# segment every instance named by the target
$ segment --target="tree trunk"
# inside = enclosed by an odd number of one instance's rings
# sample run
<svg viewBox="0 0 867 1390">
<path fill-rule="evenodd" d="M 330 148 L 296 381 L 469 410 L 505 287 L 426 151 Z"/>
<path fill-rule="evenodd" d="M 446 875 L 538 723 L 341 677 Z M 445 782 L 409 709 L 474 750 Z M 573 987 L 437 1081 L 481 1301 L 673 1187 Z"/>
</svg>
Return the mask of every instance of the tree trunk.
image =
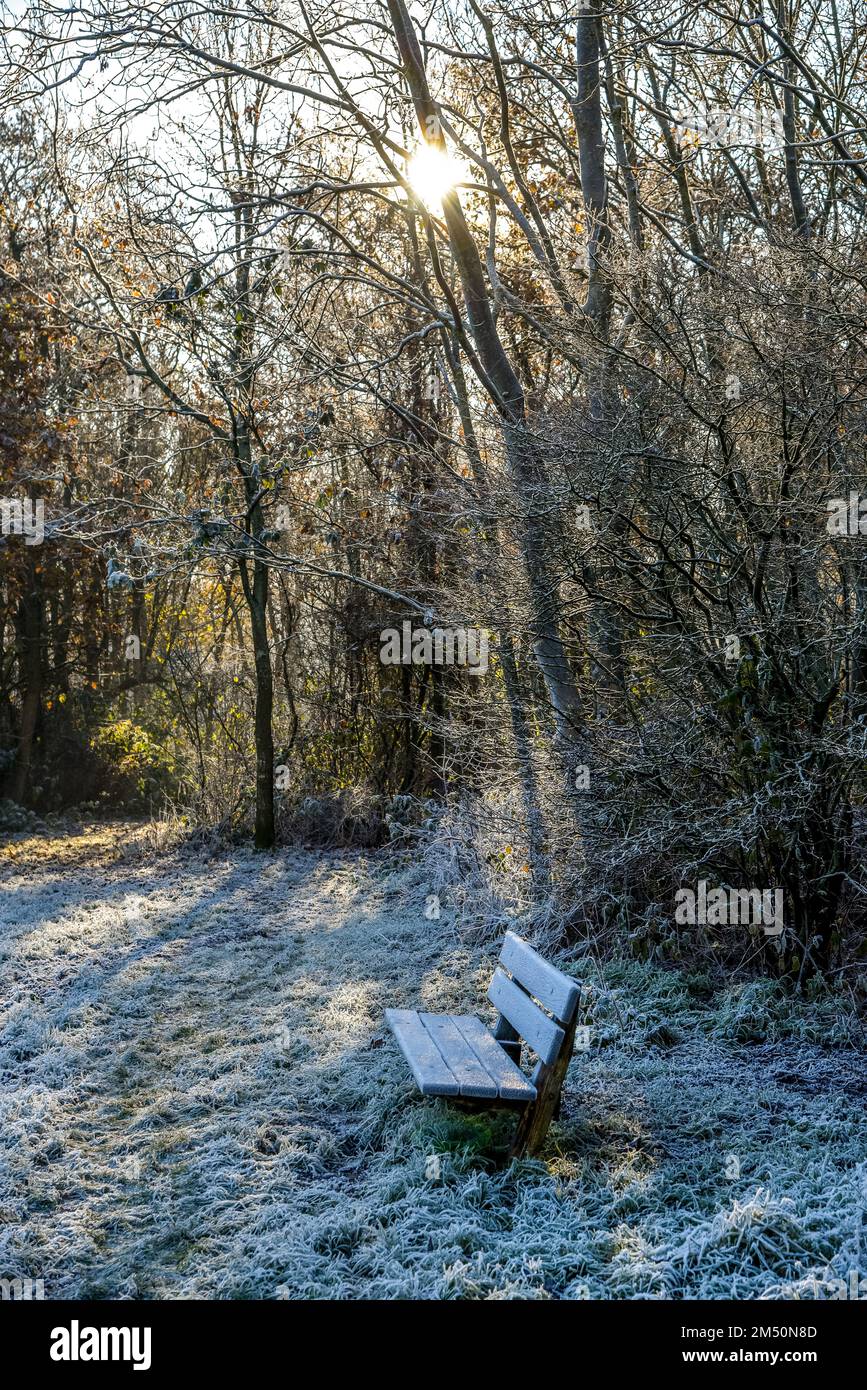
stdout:
<svg viewBox="0 0 867 1390">
<path fill-rule="evenodd" d="M 10 781 L 10 796 L 15 802 L 24 803 L 28 795 L 34 742 L 41 707 L 43 670 L 42 651 L 42 600 L 40 580 L 34 565 L 30 565 L 19 610 L 19 674 L 22 696 L 17 755 Z"/>
<path fill-rule="evenodd" d="M 256 676 L 255 732 L 256 782 L 255 847 L 261 851 L 273 848 L 275 841 L 273 707 L 273 683 L 267 621 L 268 568 L 257 559 L 254 563 L 253 584 L 249 604 Z"/>
<path fill-rule="evenodd" d="M 547 557 L 547 525 L 539 506 L 547 487 L 542 462 L 527 432 L 524 392 L 497 330 L 479 252 L 454 188 L 443 196 L 443 213 L 478 360 L 476 370 L 500 416 L 509 467 L 523 511 L 521 541 L 530 582 L 534 649 L 547 689 L 562 748 L 570 747 L 583 720 L 582 705 L 558 628 L 559 606 L 556 578 Z M 421 130 L 435 133 L 427 142 L 445 152 L 438 105 L 431 96 L 417 35 L 403 0 L 387 0 L 392 27 Z"/>
</svg>

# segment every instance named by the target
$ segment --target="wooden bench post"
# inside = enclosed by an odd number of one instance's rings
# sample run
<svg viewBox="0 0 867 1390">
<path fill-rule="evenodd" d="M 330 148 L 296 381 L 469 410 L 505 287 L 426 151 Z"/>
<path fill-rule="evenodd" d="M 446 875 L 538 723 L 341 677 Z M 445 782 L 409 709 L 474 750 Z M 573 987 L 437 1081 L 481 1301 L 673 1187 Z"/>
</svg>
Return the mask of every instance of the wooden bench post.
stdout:
<svg viewBox="0 0 867 1390">
<path fill-rule="evenodd" d="M 577 1021 L 576 1017 L 567 1027 L 564 1042 L 557 1058 L 550 1064 L 540 1063 L 534 1078 L 537 1091 L 537 1099 L 526 1107 L 520 1119 L 510 1151 L 510 1157 L 519 1158 L 528 1155 L 532 1156 L 541 1147 L 553 1118 L 558 1110 L 562 1088 L 574 1048 L 574 1043 Z"/>
</svg>

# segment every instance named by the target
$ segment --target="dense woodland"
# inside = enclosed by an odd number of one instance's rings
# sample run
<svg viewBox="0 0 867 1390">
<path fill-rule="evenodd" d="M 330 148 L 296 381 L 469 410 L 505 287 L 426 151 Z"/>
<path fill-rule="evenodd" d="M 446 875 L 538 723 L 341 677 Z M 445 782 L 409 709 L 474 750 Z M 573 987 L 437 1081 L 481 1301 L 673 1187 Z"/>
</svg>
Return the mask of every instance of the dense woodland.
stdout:
<svg viewBox="0 0 867 1390">
<path fill-rule="evenodd" d="M 370 847 L 424 833 L 451 837 L 457 863 L 479 866 L 494 895 L 641 955 L 680 960 L 713 948 L 722 964 L 853 986 L 864 951 L 863 815 L 867 729 L 867 25 L 860 0 L 524 3 L 182 3 L 106 0 L 70 7 L 43 0 L 7 21 L 0 154 L 0 779 L 7 812 L 174 816 L 251 838 L 262 851 L 293 835 Z M 672 923 L 675 890 L 699 882 L 784 890 L 785 935 L 725 931 L 685 941 Z M 488 633 L 488 671 L 381 659 L 381 634 L 404 623 Z M 45 536 L 25 532 L 42 504 Z"/>
</svg>

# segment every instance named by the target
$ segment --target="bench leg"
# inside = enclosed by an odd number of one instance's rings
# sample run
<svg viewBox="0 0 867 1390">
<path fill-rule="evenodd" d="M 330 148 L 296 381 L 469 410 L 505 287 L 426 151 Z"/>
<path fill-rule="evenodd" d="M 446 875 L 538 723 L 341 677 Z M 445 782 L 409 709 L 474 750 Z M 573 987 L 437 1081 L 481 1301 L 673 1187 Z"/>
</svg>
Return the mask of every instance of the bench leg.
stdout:
<svg viewBox="0 0 867 1390">
<path fill-rule="evenodd" d="M 519 1122 L 510 1152 L 511 1159 L 534 1155 L 541 1148 L 552 1120 L 559 1112 L 562 1088 L 573 1050 L 576 1025 L 574 1020 L 568 1029 L 560 1055 L 551 1065 L 543 1065 L 540 1069 L 537 1081 L 537 1100 L 532 1104 L 527 1106 Z"/>
</svg>

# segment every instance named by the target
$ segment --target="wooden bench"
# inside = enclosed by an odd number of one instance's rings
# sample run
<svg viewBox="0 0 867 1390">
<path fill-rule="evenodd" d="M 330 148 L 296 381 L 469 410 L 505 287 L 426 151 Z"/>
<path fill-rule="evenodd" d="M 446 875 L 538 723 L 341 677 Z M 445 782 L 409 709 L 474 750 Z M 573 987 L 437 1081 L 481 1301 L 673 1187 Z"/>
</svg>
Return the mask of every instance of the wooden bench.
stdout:
<svg viewBox="0 0 867 1390">
<path fill-rule="evenodd" d="M 556 969 L 516 934 L 508 931 L 487 995 L 500 1014 L 492 1034 L 475 1015 L 439 1015 L 402 1009 L 387 1009 L 385 1017 L 403 1052 L 422 1095 L 450 1098 L 473 1107 L 506 1107 L 521 1111 L 510 1157 L 536 1153 L 559 1106 L 561 1091 L 573 1049 L 580 989 L 577 982 Z M 522 1040 L 539 1059 L 529 1080 L 520 1068 Z"/>
</svg>

